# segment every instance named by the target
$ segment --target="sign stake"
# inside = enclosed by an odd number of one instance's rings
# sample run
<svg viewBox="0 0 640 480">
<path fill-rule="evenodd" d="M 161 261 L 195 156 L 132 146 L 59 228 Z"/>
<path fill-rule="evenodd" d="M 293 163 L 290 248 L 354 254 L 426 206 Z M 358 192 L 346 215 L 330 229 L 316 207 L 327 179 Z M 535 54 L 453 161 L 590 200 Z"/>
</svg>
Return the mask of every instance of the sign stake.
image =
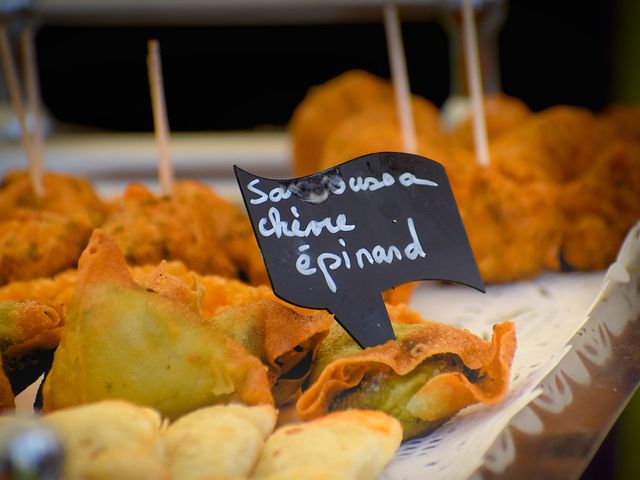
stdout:
<svg viewBox="0 0 640 480">
<path fill-rule="evenodd" d="M 44 139 L 42 109 L 42 102 L 40 88 L 40 83 L 34 39 L 33 27 L 29 26 L 22 31 L 20 40 L 22 54 L 24 65 L 24 74 L 26 86 L 27 100 L 27 108 L 33 123 L 31 142 L 35 159 L 37 163 L 39 172 L 44 171 Z"/>
<path fill-rule="evenodd" d="M 148 40 L 147 66 L 152 104 L 155 136 L 158 153 L 158 172 L 162 195 L 171 195 L 173 191 L 173 182 L 174 176 L 171 161 L 169 145 L 169 130 L 166 107 L 162 73 L 161 59 L 159 49 L 159 44 L 157 40 Z"/>
<path fill-rule="evenodd" d="M 488 166 L 490 162 L 489 156 L 488 141 L 485 118 L 482 82 L 479 61 L 477 34 L 475 20 L 475 16 L 472 4 L 472 0 L 462 0 L 464 50 L 466 63 L 467 79 L 471 96 L 472 106 L 475 152 L 478 163 L 482 166 Z"/>
<path fill-rule="evenodd" d="M 33 190 L 37 197 L 42 197 L 44 188 L 43 185 L 42 172 L 38 164 L 32 143 L 30 139 L 25 113 L 22 101 L 22 93 L 18 81 L 16 69 L 11 51 L 7 30 L 5 26 L 0 25 L 0 55 L 9 94 L 13 108 L 18 118 L 21 134 L 21 142 L 27 158 Z"/>
<path fill-rule="evenodd" d="M 410 89 L 400 23 L 397 8 L 394 4 L 388 4 L 384 6 L 383 11 L 392 81 L 394 89 L 396 101 L 396 108 L 403 138 L 404 150 L 409 153 L 417 153 L 417 142 L 412 108 L 410 94 Z"/>
</svg>

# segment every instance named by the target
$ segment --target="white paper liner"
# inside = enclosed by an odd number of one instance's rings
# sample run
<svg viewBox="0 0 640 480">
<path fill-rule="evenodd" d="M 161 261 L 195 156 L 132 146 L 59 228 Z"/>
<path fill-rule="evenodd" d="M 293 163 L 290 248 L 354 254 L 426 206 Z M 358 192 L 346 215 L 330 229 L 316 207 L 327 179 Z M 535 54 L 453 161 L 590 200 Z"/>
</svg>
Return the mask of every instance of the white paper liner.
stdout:
<svg viewBox="0 0 640 480">
<path fill-rule="evenodd" d="M 380 478 L 389 480 L 470 478 L 481 465 L 495 472 L 503 471 L 515 458 L 516 452 L 509 428 L 516 428 L 531 434 L 540 433 L 544 426 L 527 405 L 532 401 L 545 410 L 561 412 L 573 397 L 566 377 L 581 383 L 588 383 L 589 375 L 576 351 L 583 353 L 589 362 L 600 364 L 608 358 L 609 335 L 619 335 L 628 323 L 640 316 L 640 222 L 630 232 L 615 262 L 606 273 L 545 274 L 535 280 L 500 286 L 489 286 L 486 296 L 462 286 L 439 285 L 431 283 L 420 286 L 415 293 L 411 305 L 427 318 L 465 328 L 488 339 L 494 324 L 510 319 L 516 323 L 518 346 L 514 359 L 510 389 L 504 401 L 495 407 L 477 405 L 466 409 L 430 435 L 406 442 Z M 548 387 L 544 392 L 538 386 L 540 381 L 565 358 L 553 388 Z M 572 348 L 568 343 L 587 321 L 594 316 L 601 320 L 584 331 Z M 506 428 L 519 411 L 518 419 Z M 488 456 L 489 448 L 499 439 Z"/>
</svg>

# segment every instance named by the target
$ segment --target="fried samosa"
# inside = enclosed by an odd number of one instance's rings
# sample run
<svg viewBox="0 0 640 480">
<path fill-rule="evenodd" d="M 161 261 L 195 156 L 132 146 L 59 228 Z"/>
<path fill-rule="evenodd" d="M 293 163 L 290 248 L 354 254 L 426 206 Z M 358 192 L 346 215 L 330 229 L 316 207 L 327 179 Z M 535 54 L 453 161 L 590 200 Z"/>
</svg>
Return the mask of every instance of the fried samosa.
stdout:
<svg viewBox="0 0 640 480">
<path fill-rule="evenodd" d="M 43 390 L 44 401 L 43 410 L 48 411 L 104 399 L 124 399 L 156 408 L 166 417 L 175 418 L 203 406 L 238 401 L 251 405 L 273 403 L 265 367 L 239 344 L 224 334 L 216 331 L 187 306 L 141 287 L 134 282 L 115 241 L 102 230 L 96 230 L 80 259 L 77 285 L 59 347 L 56 351 L 51 371 L 45 382 Z"/>
<path fill-rule="evenodd" d="M 182 417 L 168 427 L 162 434 L 163 446 L 166 463 L 173 479 L 196 480 L 218 480 L 248 478 L 256 463 L 266 440 L 274 429 L 277 415 L 274 408 L 266 405 L 249 407 L 241 405 L 221 405 L 201 409 Z"/>
<path fill-rule="evenodd" d="M 284 403 L 298 393 L 300 387 L 307 376 L 318 345 L 325 336 L 333 322 L 333 316 L 325 312 L 320 312 L 310 316 L 301 315 L 277 302 L 268 300 L 225 309 L 209 320 L 215 329 L 228 335 L 245 347 L 250 353 L 261 359 L 268 369 L 269 378 L 274 387 L 274 397 L 277 404 Z"/>
<path fill-rule="evenodd" d="M 0 355 L 0 413 L 9 410 L 13 410 L 15 407 L 15 397 L 10 383 L 4 371 L 2 363 L 2 359 Z"/>
<path fill-rule="evenodd" d="M 296 408 L 301 419 L 313 419 L 332 411 L 354 409 L 375 409 L 394 416 L 403 426 L 405 439 L 431 430 L 466 406 L 479 402 L 493 404 L 502 400 L 508 388 L 510 368 L 516 345 L 514 325 L 508 322 L 495 326 L 492 342 L 487 342 L 465 330 L 431 322 L 411 324 L 392 322 L 397 339 L 376 347 L 363 350 L 338 326 L 334 326 L 319 348 L 317 360 L 312 369 L 309 387 L 297 401 Z"/>
<path fill-rule="evenodd" d="M 380 412 L 360 410 L 350 410 L 342 412 L 337 412 L 306 423 L 289 425 L 280 428 L 268 439 L 251 479 L 256 480 L 296 480 L 300 479 L 315 480 L 365 480 L 378 478 L 384 467 L 393 457 L 400 444 L 402 437 L 402 428 L 394 418 Z"/>
<path fill-rule="evenodd" d="M 52 307 L 35 302 L 36 301 L 0 301 L 0 351 L 6 376 L 10 380 L 14 393 L 18 394 L 32 383 L 50 367 L 54 351 L 59 342 L 62 328 L 62 322 L 58 314 Z"/>
<path fill-rule="evenodd" d="M 169 474 L 163 463 L 161 445 L 159 439 L 162 420 L 158 412 L 150 408 L 140 407 L 124 401 L 109 400 L 62 410 L 43 416 L 39 423 L 50 429 L 60 438 L 65 454 L 63 477 L 68 480 L 91 479 L 97 480 L 110 479 L 133 480 L 142 478 L 169 479 Z"/>
</svg>

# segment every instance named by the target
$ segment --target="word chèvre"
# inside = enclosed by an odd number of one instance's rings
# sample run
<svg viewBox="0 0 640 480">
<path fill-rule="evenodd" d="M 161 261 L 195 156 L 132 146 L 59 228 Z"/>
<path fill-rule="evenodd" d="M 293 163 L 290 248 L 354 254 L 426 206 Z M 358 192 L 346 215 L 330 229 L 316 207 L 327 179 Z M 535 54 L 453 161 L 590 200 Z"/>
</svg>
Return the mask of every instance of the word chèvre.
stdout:
<svg viewBox="0 0 640 480">
<path fill-rule="evenodd" d="M 346 213 L 340 213 L 333 218 L 303 219 L 295 206 L 290 206 L 284 216 L 276 205 L 269 207 L 266 215 L 258 221 L 258 234 L 264 237 L 310 239 L 298 247 L 298 255 L 295 266 L 298 273 L 305 276 L 320 274 L 329 290 L 335 294 L 339 289 L 331 272 L 343 268 L 349 270 L 357 268 L 363 270 L 370 265 L 390 264 L 396 261 L 407 260 L 411 261 L 427 256 L 417 235 L 413 217 L 406 218 L 407 231 L 401 236 L 407 239 L 403 246 L 391 245 L 376 245 L 371 248 L 359 248 L 354 251 L 348 247 L 343 234 L 357 230 L 356 222 L 350 222 Z M 359 176 L 346 179 L 339 178 L 332 184 L 331 193 L 337 195 L 345 193 L 348 189 L 353 192 L 374 192 L 398 184 L 404 187 L 422 186 L 429 187 L 438 187 L 437 183 L 430 180 L 418 178 L 410 172 L 405 172 L 395 177 L 388 173 L 383 173 L 380 178 Z M 293 190 L 282 185 L 265 192 L 260 187 L 260 179 L 257 178 L 248 183 L 247 187 L 255 196 L 249 199 L 250 204 L 257 205 L 269 202 L 276 204 L 291 197 Z M 340 246 L 337 253 L 331 252 L 318 252 L 319 248 L 313 246 L 313 239 L 324 235 L 335 235 Z"/>
</svg>

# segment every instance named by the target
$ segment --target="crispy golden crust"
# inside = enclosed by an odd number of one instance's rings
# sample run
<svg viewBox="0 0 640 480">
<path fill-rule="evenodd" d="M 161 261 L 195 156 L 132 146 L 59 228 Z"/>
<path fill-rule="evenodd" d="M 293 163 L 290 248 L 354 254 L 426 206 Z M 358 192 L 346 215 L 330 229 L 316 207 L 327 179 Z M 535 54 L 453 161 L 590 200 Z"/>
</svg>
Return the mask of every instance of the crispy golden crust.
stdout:
<svg viewBox="0 0 640 480">
<path fill-rule="evenodd" d="M 0 186 L 0 285 L 13 281 L 49 276 L 76 265 L 77 260 L 89 237 L 92 229 L 103 221 L 106 212 L 106 208 L 87 181 L 77 177 L 48 173 L 44 175 L 44 195 L 40 198 L 33 193 L 28 172 L 14 171 L 8 173 Z"/>
<path fill-rule="evenodd" d="M 98 226 L 104 219 L 106 212 L 106 207 L 87 180 L 77 176 L 56 174 L 47 172 L 43 175 L 44 195 L 40 198 L 36 197 L 32 189 L 29 173 L 25 171 L 11 171 L 6 174 L 0 186 L 0 220 L 5 220 L 13 218 L 17 210 L 45 211 L 71 217 L 75 222 L 84 223 L 91 227 Z"/>
<path fill-rule="evenodd" d="M 395 419 L 380 412 L 360 410 L 351 410 L 342 412 L 336 412 L 307 423 L 285 426 L 277 430 L 267 441 L 252 478 L 258 480 L 330 479 L 359 480 L 377 479 L 384 467 L 393 457 L 400 444 L 402 437 L 402 428 Z"/>
<path fill-rule="evenodd" d="M 405 148 L 393 97 L 372 102 L 366 107 L 344 119 L 341 123 L 334 125 L 333 130 L 328 134 L 322 150 L 322 156 L 318 170 L 326 169 L 360 156 L 379 151 L 405 151 Z M 440 130 L 438 110 L 432 103 L 422 97 L 412 96 L 412 103 L 418 146 L 418 153 L 431 158 L 439 153 L 442 148 L 446 146 L 447 140 L 444 133 Z"/>
<path fill-rule="evenodd" d="M 129 185 L 118 208 L 109 217 L 102 228 L 116 239 L 128 262 L 133 265 L 156 264 L 163 260 L 180 260 L 191 269 L 204 274 L 216 274 L 235 279 L 242 270 L 254 284 L 264 283 L 267 278 L 258 247 L 247 218 L 237 207 L 214 194 L 209 188 L 196 182 L 183 181 L 175 184 L 173 196 L 167 197 L 157 197 L 140 185 L 135 184 Z"/>
<path fill-rule="evenodd" d="M 252 354 L 261 359 L 268 369 L 268 375 L 274 387 L 274 396 L 277 404 L 285 402 L 298 393 L 300 387 L 308 375 L 310 364 L 293 374 L 292 370 L 306 359 L 313 359 L 319 343 L 326 335 L 333 322 L 333 316 L 323 311 L 310 316 L 301 315 L 279 303 L 271 300 L 264 300 L 259 302 L 228 308 L 221 311 L 210 320 L 214 328 L 225 333 L 240 343 Z"/>
<path fill-rule="evenodd" d="M 0 356 L 0 413 L 6 411 L 15 409 L 15 400 L 13 392 L 9 381 L 3 369 L 2 359 Z"/>
<path fill-rule="evenodd" d="M 511 180 L 492 167 L 478 171 L 477 175 L 464 191 L 459 190 L 457 197 L 462 218 L 482 276 L 485 282 L 503 282 L 536 276 L 546 268 L 558 269 L 562 230 L 562 216 L 557 206 L 557 192 L 555 186 L 547 182 L 531 182 L 522 184 Z"/>
<path fill-rule="evenodd" d="M 484 98 L 485 117 L 487 133 L 489 140 L 495 139 L 507 132 L 517 127 L 531 115 L 531 111 L 524 102 L 514 97 L 509 96 L 502 93 L 489 95 Z M 474 146 L 473 131 L 473 122 L 470 115 L 455 127 L 451 133 L 451 141 L 456 145 L 462 148 L 473 150 Z"/>
<path fill-rule="evenodd" d="M 388 369 L 396 376 L 405 376 L 426 360 L 444 354 L 457 355 L 467 368 L 479 372 L 475 381 L 471 381 L 461 372 L 444 373 L 433 377 L 412 397 L 409 403 L 413 414 L 423 420 L 431 422 L 450 416 L 466 406 L 476 402 L 496 403 L 502 400 L 508 388 L 510 367 L 516 346 L 515 326 L 508 322 L 495 326 L 493 341 L 489 343 L 465 330 L 431 322 L 404 328 L 408 333 L 400 335 L 397 341 L 389 341 L 383 345 L 359 351 L 352 352 L 339 337 L 330 335 L 321 347 L 319 354 L 321 361 L 316 363 L 312 371 L 310 387 L 306 390 L 295 405 L 302 420 L 316 418 L 327 413 L 334 398 L 340 393 L 357 386 L 368 375 Z"/>
<path fill-rule="evenodd" d="M 255 404 L 273 404 L 266 372 L 261 362 L 228 336 L 214 330 L 186 306 L 138 286 L 133 280 L 114 240 L 101 230 L 96 229 L 79 263 L 78 282 L 61 341 L 43 389 L 44 402 L 43 409 L 49 411 L 108 398 L 121 398 L 158 408 L 164 415 L 174 418 L 204 405 L 233 401 Z"/>
<path fill-rule="evenodd" d="M 325 142 L 329 134 L 346 118 L 380 99 L 393 99 L 393 92 L 390 85 L 384 80 L 361 70 L 351 70 L 325 83 L 311 88 L 303 101 L 299 104 L 294 113 L 290 124 L 293 146 L 294 172 L 297 177 L 311 174 L 321 169 L 320 164 Z"/>
<path fill-rule="evenodd" d="M 77 221 L 71 217 L 55 213 L 31 210 L 14 211 L 13 219 L 0 222 L 0 285 L 15 281 L 49 276 L 74 266 L 91 233 L 91 228 L 88 224 Z"/>
<path fill-rule="evenodd" d="M 21 358 L 30 354 L 35 350 L 46 349 L 53 349 L 58 345 L 61 333 L 62 322 L 57 312 L 51 307 L 32 301 L 6 301 L 0 302 L 0 351 L 5 362 L 13 368 L 18 366 Z"/>
<path fill-rule="evenodd" d="M 568 183 L 560 190 L 559 201 L 565 217 L 562 251 L 564 260 L 575 269 L 588 270 L 605 268 L 614 260 L 618 250 L 627 232 L 640 217 L 640 144 L 621 141 L 614 143 L 600 154 L 592 168 L 582 176 Z"/>
</svg>

